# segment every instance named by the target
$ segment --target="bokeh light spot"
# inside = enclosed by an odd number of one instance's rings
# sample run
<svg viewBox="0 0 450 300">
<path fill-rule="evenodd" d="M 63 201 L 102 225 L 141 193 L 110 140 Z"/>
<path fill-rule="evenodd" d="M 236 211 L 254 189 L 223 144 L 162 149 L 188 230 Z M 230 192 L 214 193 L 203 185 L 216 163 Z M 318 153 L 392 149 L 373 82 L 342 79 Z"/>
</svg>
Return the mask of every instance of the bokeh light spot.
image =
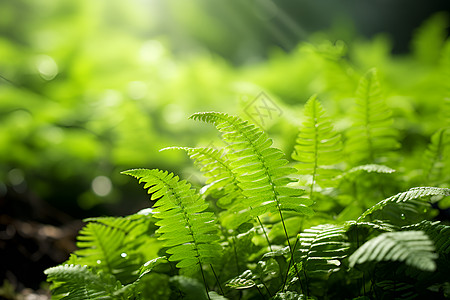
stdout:
<svg viewBox="0 0 450 300">
<path fill-rule="evenodd" d="M 55 78 L 58 73 L 58 67 L 54 59 L 51 57 L 47 55 L 39 55 L 36 59 L 36 67 L 40 75 L 44 80 L 48 80 L 49 81 Z"/>
<path fill-rule="evenodd" d="M 104 176 L 97 176 L 92 182 L 92 189 L 95 194 L 102 197 L 106 196 L 110 193 L 112 189 L 112 185 L 111 181 L 108 177 Z"/>
</svg>

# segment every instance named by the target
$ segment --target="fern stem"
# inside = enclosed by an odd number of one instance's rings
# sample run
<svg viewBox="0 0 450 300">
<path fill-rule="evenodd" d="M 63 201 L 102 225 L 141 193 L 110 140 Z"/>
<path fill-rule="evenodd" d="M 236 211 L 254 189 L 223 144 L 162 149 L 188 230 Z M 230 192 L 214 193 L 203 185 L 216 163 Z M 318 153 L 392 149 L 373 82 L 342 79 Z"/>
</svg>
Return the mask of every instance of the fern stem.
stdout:
<svg viewBox="0 0 450 300">
<path fill-rule="evenodd" d="M 211 300 L 210 296 L 209 295 L 209 291 L 208 289 L 206 280 L 203 270 L 201 263 L 200 264 L 200 269 L 202 277 L 204 284 L 205 289 L 208 299 Z"/>
<path fill-rule="evenodd" d="M 318 126 L 316 114 L 316 107 L 314 104 L 312 107 L 314 120 L 315 124 L 314 129 L 314 164 L 312 181 L 310 189 L 310 200 L 313 200 L 312 196 L 313 194 L 313 190 L 315 183 L 316 179 L 316 175 L 318 163 Z"/>
<path fill-rule="evenodd" d="M 263 230 L 264 235 L 268 244 L 270 251 L 273 252 L 273 251 L 269 238 L 265 229 L 258 215 L 257 218 L 257 219 L 260 225 L 262 230 Z"/>
<path fill-rule="evenodd" d="M 168 258 L 166 256 L 166 259 L 169 265 L 173 275 L 174 273 L 175 275 L 175 270 L 172 264 Z M 179 294 L 181 300 L 182 298 L 183 300 L 183 294 L 182 294 L 180 289 L 175 285 L 175 287 L 177 290 Z"/>
<path fill-rule="evenodd" d="M 294 261 L 293 249 L 292 248 L 290 243 L 289 238 L 285 224 L 284 219 L 282 214 L 281 209 L 278 203 L 277 202 L 277 206 L 280 216 L 283 227 L 287 241 L 290 252 L 291 260 L 293 263 L 294 268 L 299 279 L 300 282 L 300 276 L 296 265 Z M 283 288 L 284 290 L 284 285 Z"/>
<path fill-rule="evenodd" d="M 237 252 L 235 240 L 235 236 L 232 237 L 233 247 L 234 253 L 236 266 L 237 272 L 238 274 L 240 269 L 239 264 Z"/>
<path fill-rule="evenodd" d="M 221 286 L 220 282 L 212 265 L 211 263 L 210 266 L 215 278 L 220 290 L 222 295 L 224 295 L 224 292 Z"/>
</svg>

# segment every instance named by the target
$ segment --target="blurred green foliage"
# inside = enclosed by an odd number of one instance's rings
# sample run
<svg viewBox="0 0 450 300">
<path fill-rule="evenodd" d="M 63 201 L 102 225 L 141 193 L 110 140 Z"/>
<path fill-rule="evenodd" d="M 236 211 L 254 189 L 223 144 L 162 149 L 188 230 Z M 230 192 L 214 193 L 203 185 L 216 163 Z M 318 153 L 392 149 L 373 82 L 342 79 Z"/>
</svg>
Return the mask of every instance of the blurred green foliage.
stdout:
<svg viewBox="0 0 450 300">
<path fill-rule="evenodd" d="M 302 120 L 301 107 L 312 94 L 317 93 L 324 106 L 337 123 L 337 131 L 345 131 L 351 124 L 344 114 L 351 102 L 360 76 L 373 67 L 377 67 L 387 103 L 392 110 L 403 148 L 397 153 L 403 169 L 412 171 L 431 137 L 449 117 L 449 109 L 441 109 L 448 94 L 450 46 L 446 40 L 448 21 L 447 14 L 437 14 L 427 21 L 415 34 L 410 55 L 392 56 L 392 42 L 385 34 L 369 39 L 361 38 L 351 30 L 345 30 L 346 42 L 337 39 L 333 31 L 315 33 L 289 53 L 275 47 L 271 49 L 267 61 L 261 61 L 260 52 L 253 57 L 256 62 L 237 67 L 172 28 L 164 14 L 177 17 L 181 25 L 190 26 L 183 32 L 193 32 L 214 49 L 227 46 L 229 51 L 215 51 L 221 55 L 238 48 L 250 63 L 252 45 L 261 39 L 251 33 L 237 36 L 255 37 L 238 44 L 226 43 L 228 35 L 232 39 L 234 32 L 202 12 L 203 2 L 197 5 L 137 1 L 48 1 L 44 4 L 29 0 L 2 2 L 0 12 L 0 147 L 0 195 L 5 195 L 9 189 L 19 193 L 32 193 L 67 211 L 82 214 L 81 210 L 95 208 L 98 204 L 119 203 L 126 198 L 128 204 L 120 213 L 135 212 L 133 199 L 141 199 L 136 188 L 128 188 L 129 179 L 119 175 L 120 171 L 134 167 L 161 168 L 190 176 L 187 160 L 181 153 L 169 151 L 157 152 L 162 148 L 175 145 L 197 146 L 210 144 L 217 133 L 187 120 L 193 112 L 211 110 L 239 114 L 246 119 L 252 118 L 249 110 L 262 91 L 281 113 L 265 128 L 287 153 L 292 152 L 296 131 Z M 254 16 L 270 12 L 270 6 Z M 238 27 L 246 28 L 245 22 Z"/>
</svg>

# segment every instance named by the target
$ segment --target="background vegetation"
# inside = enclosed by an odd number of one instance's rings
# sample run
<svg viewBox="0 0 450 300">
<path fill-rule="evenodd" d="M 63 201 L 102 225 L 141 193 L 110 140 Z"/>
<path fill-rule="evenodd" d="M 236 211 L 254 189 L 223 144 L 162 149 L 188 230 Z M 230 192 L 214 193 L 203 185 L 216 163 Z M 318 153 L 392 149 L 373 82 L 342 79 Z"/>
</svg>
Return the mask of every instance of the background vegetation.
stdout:
<svg viewBox="0 0 450 300">
<path fill-rule="evenodd" d="M 444 13 L 430 14 L 434 10 L 448 10 L 448 6 L 437 1 L 426 7 L 409 1 L 410 15 L 388 17 L 387 11 L 406 3 L 385 7 L 347 1 L 345 7 L 328 0 L 327 6 L 282 1 L 276 5 L 269 1 L 247 4 L 237 1 L 215 4 L 205 1 L 184 4 L 174 1 L 48 1 L 45 5 L 30 1 L 4 1 L 0 6 L 0 200 L 2 235 L 1 276 L 18 289 L 29 287 L 36 289 L 45 278 L 42 270 L 66 259 L 68 252 L 74 250 L 73 237 L 80 225 L 76 219 L 101 215 L 128 215 L 148 206 L 145 195 L 121 171 L 135 167 L 158 168 L 173 171 L 197 185 L 205 181 L 192 167 L 182 152 L 158 150 L 170 146 L 221 146 L 216 131 L 187 120 L 188 115 L 200 111 L 222 111 L 241 116 L 261 126 L 287 154 L 293 151 L 298 128 L 303 121 L 303 105 L 312 94 L 318 94 L 329 115 L 334 119 L 337 132 L 345 132 L 351 125 L 347 112 L 354 98 L 360 77 L 373 67 L 377 68 L 387 105 L 392 112 L 400 148 L 391 155 L 389 166 L 406 178 L 400 185 L 388 184 L 379 199 L 418 185 L 448 186 L 448 176 L 424 173 L 421 160 L 434 134 L 448 125 L 450 111 L 444 100 L 448 95 L 449 70 L 448 15 Z M 440 218 L 446 219 L 447 202 L 440 201 Z M 273 115 L 258 106 L 265 103 L 273 109 Z M 380 22 L 370 23 L 370 16 L 379 16 Z"/>
</svg>

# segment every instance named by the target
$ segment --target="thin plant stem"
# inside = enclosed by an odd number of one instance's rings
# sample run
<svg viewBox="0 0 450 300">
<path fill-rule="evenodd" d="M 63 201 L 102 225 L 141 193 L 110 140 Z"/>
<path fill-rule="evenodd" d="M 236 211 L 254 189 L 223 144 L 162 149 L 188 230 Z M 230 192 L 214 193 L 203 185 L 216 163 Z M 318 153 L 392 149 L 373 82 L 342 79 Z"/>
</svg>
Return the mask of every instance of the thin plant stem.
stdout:
<svg viewBox="0 0 450 300">
<path fill-rule="evenodd" d="M 209 300 L 211 300 L 211 298 L 210 298 L 208 289 L 206 280 L 203 270 L 201 263 L 200 265 L 200 269 L 202 277 L 203 280 L 206 293 L 207 296 Z"/>
<path fill-rule="evenodd" d="M 257 219 L 262 229 L 267 242 L 270 250 L 272 253 L 273 251 L 269 238 L 265 229 L 258 215 L 257 218 Z"/>
<path fill-rule="evenodd" d="M 218 285 L 222 295 L 224 295 L 224 293 L 219 280 L 213 267 L 211 263 L 210 266 L 215 277 L 216 281 Z"/>
<path fill-rule="evenodd" d="M 174 269 L 171 263 L 167 257 L 166 258 L 166 259 L 171 269 L 171 270 L 173 274 L 175 270 Z M 175 285 L 176 288 L 179 294 L 181 300 L 182 298 L 183 300 L 183 294 L 182 294 L 180 289 Z"/>
<path fill-rule="evenodd" d="M 277 206 L 280 216 L 282 224 L 284 230 L 288 245 L 290 253 L 291 259 L 291 261 L 295 261 L 294 260 L 293 250 L 290 243 L 289 238 L 285 224 L 284 219 L 282 214 L 281 209 L 277 203 Z M 297 276 L 299 279 L 300 282 L 300 276 L 296 265 L 293 263 L 294 268 L 296 272 Z M 284 285 L 283 288 L 284 290 Z"/>
</svg>

